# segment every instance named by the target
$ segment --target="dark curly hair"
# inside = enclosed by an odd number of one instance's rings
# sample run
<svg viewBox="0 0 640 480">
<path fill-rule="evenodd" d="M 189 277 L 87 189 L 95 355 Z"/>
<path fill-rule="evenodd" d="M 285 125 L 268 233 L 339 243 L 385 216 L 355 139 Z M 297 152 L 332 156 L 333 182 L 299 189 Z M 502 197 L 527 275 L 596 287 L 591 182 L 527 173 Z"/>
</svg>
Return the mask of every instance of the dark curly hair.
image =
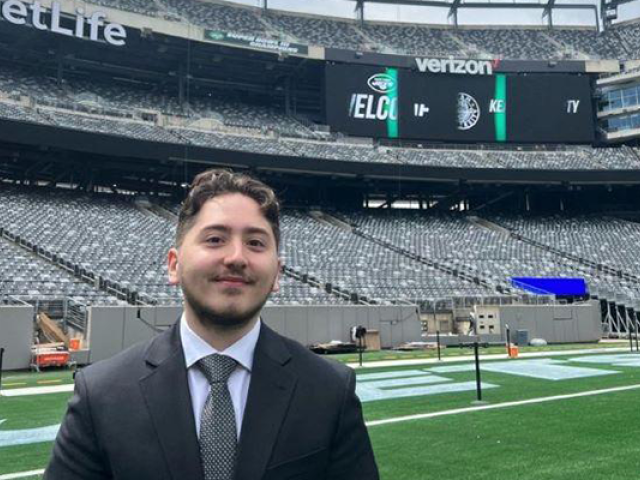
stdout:
<svg viewBox="0 0 640 480">
<path fill-rule="evenodd" d="M 182 203 L 178 218 L 175 241 L 176 246 L 180 246 L 186 234 L 192 227 L 199 212 L 204 204 L 211 199 L 226 194 L 239 193 L 253 199 L 259 206 L 261 212 L 272 228 L 276 243 L 276 248 L 279 248 L 280 240 L 280 208 L 278 199 L 273 189 L 262 182 L 246 174 L 233 172 L 225 169 L 209 169 L 197 175 L 190 186 L 187 196 Z"/>
</svg>

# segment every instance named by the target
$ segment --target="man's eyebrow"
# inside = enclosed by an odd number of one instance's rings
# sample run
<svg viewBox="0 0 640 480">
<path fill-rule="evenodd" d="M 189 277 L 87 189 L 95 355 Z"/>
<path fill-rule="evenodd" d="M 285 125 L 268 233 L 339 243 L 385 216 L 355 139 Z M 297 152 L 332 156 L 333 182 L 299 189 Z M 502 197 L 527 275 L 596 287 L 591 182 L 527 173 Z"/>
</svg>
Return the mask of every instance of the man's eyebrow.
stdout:
<svg viewBox="0 0 640 480">
<path fill-rule="evenodd" d="M 231 228 L 225 225 L 219 224 L 213 224 L 205 227 L 200 231 L 203 233 L 210 231 L 221 231 L 227 233 L 231 232 Z M 254 234 L 262 234 L 268 236 L 269 234 L 267 230 L 263 228 L 259 227 L 248 227 L 242 231 L 243 233 Z"/>
<path fill-rule="evenodd" d="M 262 234 L 267 236 L 269 235 L 268 231 L 262 228 L 258 227 L 247 227 L 249 228 L 245 229 L 245 232 L 251 234 Z"/>
<path fill-rule="evenodd" d="M 211 230 L 215 230 L 227 232 L 231 231 L 231 229 L 225 225 L 213 224 L 202 228 L 201 232 L 206 232 Z"/>
</svg>

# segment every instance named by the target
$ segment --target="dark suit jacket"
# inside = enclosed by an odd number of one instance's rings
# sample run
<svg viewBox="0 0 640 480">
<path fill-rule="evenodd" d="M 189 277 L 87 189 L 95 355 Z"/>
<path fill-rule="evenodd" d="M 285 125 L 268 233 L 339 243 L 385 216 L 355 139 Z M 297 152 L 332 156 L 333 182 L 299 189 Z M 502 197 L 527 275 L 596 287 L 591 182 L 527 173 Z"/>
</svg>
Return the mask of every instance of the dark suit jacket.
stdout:
<svg viewBox="0 0 640 480">
<path fill-rule="evenodd" d="M 74 393 L 55 443 L 49 465 L 44 476 L 45 480 L 203 480 L 196 432 L 178 321 L 173 327 L 146 343 L 134 347 L 110 359 L 85 368 L 76 376 Z M 251 380 L 241 433 L 236 480 L 304 480 L 321 479 L 378 480 L 378 473 L 368 435 L 363 421 L 360 403 L 355 394 L 355 375 L 348 367 L 318 357 L 297 343 L 281 336 L 262 324 L 255 352 Z"/>
</svg>

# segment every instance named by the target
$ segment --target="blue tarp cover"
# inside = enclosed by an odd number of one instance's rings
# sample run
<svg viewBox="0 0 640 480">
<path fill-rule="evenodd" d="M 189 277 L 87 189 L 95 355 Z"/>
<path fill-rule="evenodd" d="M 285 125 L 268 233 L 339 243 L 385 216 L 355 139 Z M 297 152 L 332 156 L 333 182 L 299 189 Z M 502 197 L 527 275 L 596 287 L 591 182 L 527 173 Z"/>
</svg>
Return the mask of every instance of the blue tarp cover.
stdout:
<svg viewBox="0 0 640 480">
<path fill-rule="evenodd" d="M 587 284 L 583 278 L 560 278 L 538 277 L 512 277 L 512 284 L 513 286 L 535 294 L 552 294 L 566 296 L 582 296 L 588 294 Z"/>
</svg>

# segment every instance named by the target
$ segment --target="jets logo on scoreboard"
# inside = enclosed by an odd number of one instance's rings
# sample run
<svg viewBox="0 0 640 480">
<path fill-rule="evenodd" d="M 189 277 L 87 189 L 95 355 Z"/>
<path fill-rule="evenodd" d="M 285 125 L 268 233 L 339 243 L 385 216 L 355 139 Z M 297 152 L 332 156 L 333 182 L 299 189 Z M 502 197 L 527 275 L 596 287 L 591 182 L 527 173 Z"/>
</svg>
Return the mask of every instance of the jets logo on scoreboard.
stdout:
<svg viewBox="0 0 640 480">
<path fill-rule="evenodd" d="M 367 85 L 373 93 L 353 93 L 351 96 L 349 112 L 350 117 L 358 119 L 377 120 L 397 120 L 398 114 L 397 80 L 393 75 L 386 73 L 380 73 L 372 76 L 367 80 Z"/>
<path fill-rule="evenodd" d="M 370 77 L 367 82 L 368 86 L 375 92 L 383 94 L 387 94 L 395 91 L 397 86 L 396 80 L 392 76 L 388 74 L 384 73 L 385 74 L 377 74 Z"/>
</svg>

